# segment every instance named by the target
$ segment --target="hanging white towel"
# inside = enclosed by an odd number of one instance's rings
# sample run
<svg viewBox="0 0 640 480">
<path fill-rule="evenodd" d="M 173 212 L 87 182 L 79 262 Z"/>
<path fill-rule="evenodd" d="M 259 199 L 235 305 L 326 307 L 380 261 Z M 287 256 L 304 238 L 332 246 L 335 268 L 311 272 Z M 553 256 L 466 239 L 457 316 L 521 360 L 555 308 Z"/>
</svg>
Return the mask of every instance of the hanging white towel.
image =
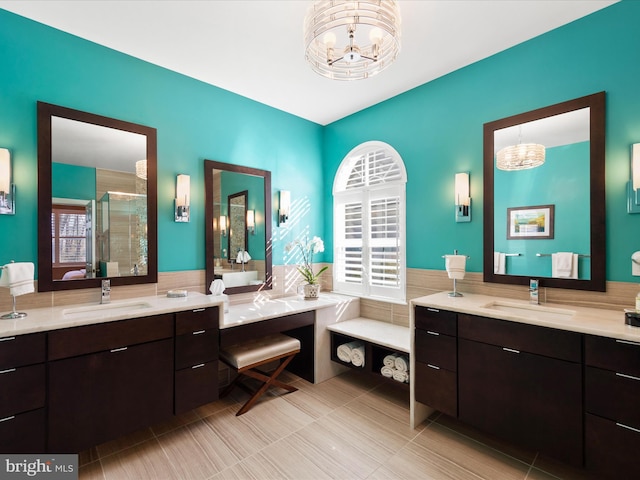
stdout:
<svg viewBox="0 0 640 480">
<path fill-rule="evenodd" d="M 397 355 L 393 354 L 388 354 L 390 355 L 386 355 L 383 359 L 383 365 L 388 367 L 395 368 L 395 361 L 397 357 Z"/>
<path fill-rule="evenodd" d="M 240 250 L 238 253 L 236 260 L 236 263 L 246 263 L 250 261 L 251 260 L 251 256 L 249 255 L 248 251 L 244 250 Z"/>
<path fill-rule="evenodd" d="M 384 365 L 381 369 L 381 373 L 384 377 L 389 378 L 393 378 L 393 374 L 395 370 L 395 369 L 389 366 Z"/>
<path fill-rule="evenodd" d="M 445 255 L 445 267 L 447 272 L 450 279 L 463 279 L 465 275 L 466 261 L 466 255 Z"/>
<path fill-rule="evenodd" d="M 355 366 L 359 367 L 363 367 L 365 363 L 365 353 L 364 346 L 361 342 L 359 345 L 352 348 L 351 353 L 351 363 Z"/>
<path fill-rule="evenodd" d="M 398 356 L 395 361 L 395 369 L 399 371 L 406 372 L 409 370 L 409 362 L 407 357 L 405 356 Z"/>
<path fill-rule="evenodd" d="M 34 264 L 30 262 L 18 262 L 4 265 L 0 279 L 0 286 L 9 288 L 11 296 L 18 296 L 34 292 Z"/>
<path fill-rule="evenodd" d="M 571 252 L 560 252 L 552 254 L 552 277 L 557 278 L 567 278 L 578 279 L 578 255 Z"/>
<path fill-rule="evenodd" d="M 506 272 L 506 257 L 505 253 L 499 252 L 494 252 L 494 274 L 505 274 Z"/>
</svg>

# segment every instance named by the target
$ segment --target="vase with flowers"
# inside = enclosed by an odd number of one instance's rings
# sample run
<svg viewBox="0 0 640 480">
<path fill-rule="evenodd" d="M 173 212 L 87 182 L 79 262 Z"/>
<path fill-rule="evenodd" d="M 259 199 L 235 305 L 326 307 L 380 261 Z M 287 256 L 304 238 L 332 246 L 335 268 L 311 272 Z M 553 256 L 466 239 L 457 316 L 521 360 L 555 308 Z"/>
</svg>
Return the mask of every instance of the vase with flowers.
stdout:
<svg viewBox="0 0 640 480">
<path fill-rule="evenodd" d="M 326 265 L 315 273 L 313 269 L 313 258 L 314 254 L 324 252 L 324 244 L 321 238 L 314 236 L 310 241 L 307 237 L 304 241 L 297 240 L 286 245 L 285 250 L 288 254 L 297 249 L 300 255 L 301 260 L 297 267 L 298 271 L 307 283 L 303 286 L 305 299 L 318 299 L 320 287 L 319 278 L 322 273 L 328 269 Z"/>
</svg>

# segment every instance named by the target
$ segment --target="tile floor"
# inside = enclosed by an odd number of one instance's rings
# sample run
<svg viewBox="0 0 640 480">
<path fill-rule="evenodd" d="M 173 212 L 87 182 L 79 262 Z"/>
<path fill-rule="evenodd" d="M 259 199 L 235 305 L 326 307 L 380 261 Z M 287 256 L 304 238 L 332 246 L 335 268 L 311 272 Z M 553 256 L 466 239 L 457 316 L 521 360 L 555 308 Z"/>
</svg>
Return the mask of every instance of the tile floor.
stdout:
<svg viewBox="0 0 640 480">
<path fill-rule="evenodd" d="M 235 413 L 248 395 L 238 388 L 228 397 L 177 418 L 170 423 L 135 433 L 125 438 L 98 446 L 80 455 L 80 480 L 241 479 L 376 479 L 536 479 L 583 479 L 584 473 L 539 457 L 536 453 L 513 448 L 480 434 L 447 417 L 436 414 L 413 431 L 409 426 L 408 393 L 356 372 L 349 372 L 317 385 L 285 373 L 300 390 L 286 395 L 267 394 L 246 414 L 236 418 Z"/>
</svg>

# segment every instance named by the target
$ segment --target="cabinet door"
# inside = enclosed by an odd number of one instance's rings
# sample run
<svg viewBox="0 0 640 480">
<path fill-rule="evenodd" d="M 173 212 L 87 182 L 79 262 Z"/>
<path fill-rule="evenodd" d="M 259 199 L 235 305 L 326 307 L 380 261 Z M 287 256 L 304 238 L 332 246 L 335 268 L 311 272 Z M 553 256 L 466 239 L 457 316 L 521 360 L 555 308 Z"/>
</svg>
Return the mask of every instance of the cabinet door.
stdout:
<svg viewBox="0 0 640 480">
<path fill-rule="evenodd" d="M 56 361 L 49 363 L 49 451 L 61 453 L 77 453 L 90 447 L 153 424 L 171 418 L 173 410 L 173 338 L 159 341 Z"/>
<path fill-rule="evenodd" d="M 582 421 L 582 395 L 581 364 L 564 361 L 463 339 L 459 339 L 459 360 L 458 364 L 459 386 L 459 418 L 464 421 L 481 429 L 527 447 L 538 450 L 571 464 L 581 465 L 583 460 L 582 447 L 583 426 Z"/>
</svg>

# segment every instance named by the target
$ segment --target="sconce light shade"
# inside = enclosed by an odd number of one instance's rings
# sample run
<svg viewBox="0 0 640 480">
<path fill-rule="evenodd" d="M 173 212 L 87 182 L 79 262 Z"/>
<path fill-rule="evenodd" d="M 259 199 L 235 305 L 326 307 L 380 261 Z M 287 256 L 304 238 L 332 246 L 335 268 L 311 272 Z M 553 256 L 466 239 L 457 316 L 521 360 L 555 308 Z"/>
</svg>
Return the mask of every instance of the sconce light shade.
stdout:
<svg viewBox="0 0 640 480">
<path fill-rule="evenodd" d="M 142 159 L 144 160 L 140 160 L 136 161 L 135 166 L 136 176 L 141 179 L 146 180 L 147 178 L 147 159 Z"/>
<path fill-rule="evenodd" d="M 455 194 L 455 202 L 456 211 L 455 216 L 456 222 L 471 222 L 471 213 L 470 206 L 471 202 L 470 193 L 470 189 L 469 172 L 463 172 L 461 173 L 456 173 L 455 176 L 454 190 Z"/>
<path fill-rule="evenodd" d="M 278 226 L 286 224 L 290 214 L 290 210 L 291 202 L 290 192 L 282 190 L 279 193 L 279 203 Z"/>
<path fill-rule="evenodd" d="M 12 182 L 12 174 L 10 153 L 8 149 L 0 148 L 0 214 L 7 214 L 11 215 L 15 214 L 15 186 Z"/>
<path fill-rule="evenodd" d="M 630 180 L 628 184 L 628 213 L 640 213 L 640 142 L 631 146 L 631 165 Z"/>
<path fill-rule="evenodd" d="M 175 222 L 189 222 L 190 192 L 190 176 L 188 175 L 181 174 L 177 176 L 176 187 L 175 212 Z"/>
<path fill-rule="evenodd" d="M 219 224 L 220 232 L 222 236 L 226 236 L 227 234 L 227 218 L 225 215 L 221 215 L 219 219 Z"/>
<path fill-rule="evenodd" d="M 255 210 L 247 210 L 246 222 L 247 224 L 247 230 L 250 234 L 254 235 L 255 233 Z"/>
</svg>

